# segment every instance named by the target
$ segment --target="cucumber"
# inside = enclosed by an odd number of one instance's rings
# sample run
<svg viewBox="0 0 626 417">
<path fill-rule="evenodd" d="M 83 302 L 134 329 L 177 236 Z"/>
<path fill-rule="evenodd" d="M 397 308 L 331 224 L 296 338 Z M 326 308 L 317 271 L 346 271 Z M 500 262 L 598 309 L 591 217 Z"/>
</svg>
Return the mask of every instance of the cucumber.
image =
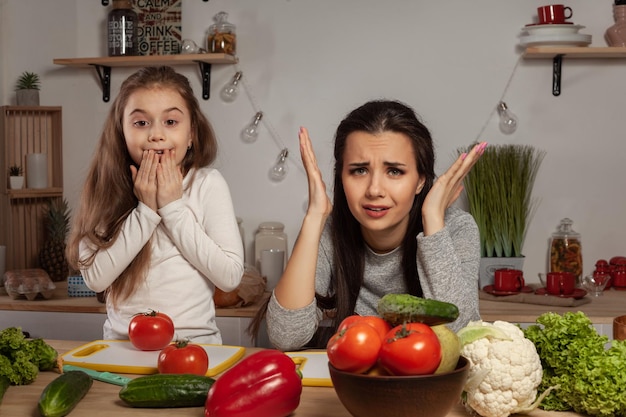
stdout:
<svg viewBox="0 0 626 417">
<path fill-rule="evenodd" d="M 216 380 L 207 376 L 202 376 L 190 374 L 155 374 L 135 378 L 126 384 L 119 392 L 119 397 L 127 404 L 133 407 L 154 408 L 165 408 L 188 407 L 202 406 L 205 404 L 209 389 Z"/>
<path fill-rule="evenodd" d="M 91 387 L 93 383 L 93 379 L 83 371 L 69 371 L 60 375 L 45 387 L 39 399 L 38 406 L 40 413 L 43 417 L 62 417 L 67 415 L 80 401 L 84 397 Z"/>
<path fill-rule="evenodd" d="M 431 299 L 427 299 L 407 294 L 387 294 L 379 300 L 377 308 L 378 314 L 384 319 L 394 326 L 410 322 L 421 322 L 433 326 L 452 322 L 457 319 L 459 315 L 459 311 L 457 306 L 451 303 Z"/>
</svg>

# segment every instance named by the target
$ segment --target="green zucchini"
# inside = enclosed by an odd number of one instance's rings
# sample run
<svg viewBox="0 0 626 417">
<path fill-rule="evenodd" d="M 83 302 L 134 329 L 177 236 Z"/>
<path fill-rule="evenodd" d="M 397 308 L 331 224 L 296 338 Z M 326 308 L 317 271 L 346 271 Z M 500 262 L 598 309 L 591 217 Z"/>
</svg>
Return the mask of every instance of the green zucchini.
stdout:
<svg viewBox="0 0 626 417">
<path fill-rule="evenodd" d="M 3 396 L 10 385 L 10 381 L 7 376 L 1 375 L 0 376 L 0 404 L 1 404 Z"/>
<path fill-rule="evenodd" d="M 377 310 L 379 315 L 393 326 L 411 322 L 421 322 L 432 326 L 452 322 L 458 318 L 459 314 L 458 307 L 454 304 L 436 300 L 423 298 L 407 294 L 387 294 L 379 300 Z"/>
<path fill-rule="evenodd" d="M 87 393 L 93 384 L 93 380 L 91 376 L 81 371 L 69 371 L 60 375 L 45 387 L 39 399 L 38 406 L 40 413 L 43 417 L 62 417 L 67 415 L 80 401 Z"/>
<path fill-rule="evenodd" d="M 127 404 L 133 407 L 154 408 L 165 408 L 188 407 L 202 406 L 205 404 L 208 392 L 215 380 L 211 377 L 188 374 L 155 374 L 138 377 L 128 382 L 119 392 L 119 397 Z"/>
</svg>

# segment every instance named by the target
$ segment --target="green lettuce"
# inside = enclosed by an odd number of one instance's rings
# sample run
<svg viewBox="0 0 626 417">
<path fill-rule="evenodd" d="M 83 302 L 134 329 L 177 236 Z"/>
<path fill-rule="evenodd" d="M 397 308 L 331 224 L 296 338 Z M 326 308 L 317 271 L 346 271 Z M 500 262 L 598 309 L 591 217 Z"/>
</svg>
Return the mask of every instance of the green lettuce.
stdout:
<svg viewBox="0 0 626 417">
<path fill-rule="evenodd" d="M 543 376 L 539 391 L 558 385 L 559 389 L 553 391 L 545 398 L 540 407 L 546 410 L 566 411 L 571 410 L 591 416 L 606 417 L 621 415 L 626 415 L 626 341 L 609 341 L 607 337 L 597 333 L 590 320 L 584 312 L 566 312 L 562 315 L 555 313 L 545 313 L 538 317 L 535 324 L 524 330 L 524 335 L 535 344 L 543 365 Z"/>
</svg>

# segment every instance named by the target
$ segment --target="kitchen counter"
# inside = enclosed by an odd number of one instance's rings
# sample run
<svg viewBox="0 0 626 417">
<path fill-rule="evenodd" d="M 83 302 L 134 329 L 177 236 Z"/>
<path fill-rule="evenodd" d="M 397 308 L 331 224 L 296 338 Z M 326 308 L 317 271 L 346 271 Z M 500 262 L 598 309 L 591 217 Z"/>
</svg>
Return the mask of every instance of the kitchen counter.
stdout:
<svg viewBox="0 0 626 417">
<path fill-rule="evenodd" d="M 106 314 L 106 307 L 104 303 L 100 303 L 96 297 L 69 297 L 67 293 L 67 281 L 53 283 L 57 286 L 50 299 L 38 299 L 31 301 L 24 298 L 13 299 L 7 295 L 4 290 L 0 296 L 0 310 L 27 311 L 54 312 L 91 313 L 99 313 Z M 245 317 L 252 318 L 269 295 L 268 291 L 260 301 L 252 305 L 236 308 L 216 308 L 216 317 Z"/>
<path fill-rule="evenodd" d="M 95 380 L 91 389 L 69 416 L 109 417 L 113 415 L 120 417 L 147 417 L 176 415 L 182 417 L 186 416 L 195 417 L 203 417 L 203 407 L 198 407 L 170 409 L 151 409 L 131 408 L 124 405 L 119 399 L 118 394 L 120 387 Z M 0 406 L 0 414 L 4 417 L 14 417 L 37 416 L 37 403 L 40 395 L 45 386 L 59 375 L 54 372 L 41 372 L 34 383 L 26 386 L 12 386 L 8 389 Z M 295 417 L 350 417 L 350 415 L 340 402 L 333 388 L 325 387 L 304 387 L 299 406 L 293 415 Z M 49 340 L 48 342 L 62 354 L 86 342 Z M 534 417 L 574 417 L 580 414 L 568 412 L 548 412 L 541 410 L 536 410 L 527 415 Z M 461 405 L 457 405 L 446 417 L 470 417 Z M 260 348 L 245 349 L 247 354 L 255 351 Z"/>
<path fill-rule="evenodd" d="M 102 328 L 106 318 L 106 306 L 98 301 L 96 297 L 68 297 L 67 292 L 67 282 L 55 282 L 56 287 L 50 299 L 38 299 L 31 301 L 24 298 L 12 299 L 3 291 L 0 295 L 0 329 L 11 326 L 19 326 L 33 337 L 39 337 L 47 339 L 82 340 L 96 340 L 102 338 Z M 268 297 L 270 293 L 266 292 L 260 301 L 254 304 L 244 307 L 234 308 L 216 308 L 216 322 L 221 331 L 224 344 L 243 346 L 251 346 L 255 344 L 247 331 L 252 319 Z M 265 346 L 269 343 L 265 339 L 265 335 L 261 333 L 258 346 Z"/>
<path fill-rule="evenodd" d="M 612 325 L 614 317 L 626 314 L 626 291 L 621 291 L 610 289 L 605 291 L 602 296 L 596 297 L 586 295 L 593 300 L 589 303 L 574 307 L 563 307 L 523 303 L 484 300 L 480 299 L 480 313 L 483 320 L 488 321 L 502 320 L 519 323 L 534 323 L 537 317 L 546 312 L 554 312 L 562 314 L 568 311 L 581 311 L 585 313 L 595 325 Z"/>
</svg>

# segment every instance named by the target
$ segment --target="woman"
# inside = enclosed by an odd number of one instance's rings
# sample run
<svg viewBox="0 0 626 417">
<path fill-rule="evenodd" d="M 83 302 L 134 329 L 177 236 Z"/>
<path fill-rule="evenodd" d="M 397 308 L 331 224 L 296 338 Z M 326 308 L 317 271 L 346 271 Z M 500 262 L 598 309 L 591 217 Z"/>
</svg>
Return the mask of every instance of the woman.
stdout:
<svg viewBox="0 0 626 417">
<path fill-rule="evenodd" d="M 477 285 L 480 254 L 478 230 L 472 216 L 451 206 L 461 193 L 463 179 L 483 152 L 487 143 L 477 144 L 470 153 L 461 155 L 445 174 L 435 180 L 433 143 L 429 131 L 419 120 L 411 108 L 397 101 L 371 101 L 351 112 L 339 125 L 335 139 L 334 198 L 331 206 L 306 128 L 301 128 L 299 137 L 301 155 L 309 182 L 309 206 L 288 264 L 267 305 L 266 318 L 270 342 L 278 349 L 293 350 L 306 346 L 323 347 L 342 319 L 352 314 L 376 315 L 378 300 L 386 293 L 406 293 L 454 303 L 460 310 L 460 317 L 450 326 L 455 330 L 479 318 Z"/>
</svg>

